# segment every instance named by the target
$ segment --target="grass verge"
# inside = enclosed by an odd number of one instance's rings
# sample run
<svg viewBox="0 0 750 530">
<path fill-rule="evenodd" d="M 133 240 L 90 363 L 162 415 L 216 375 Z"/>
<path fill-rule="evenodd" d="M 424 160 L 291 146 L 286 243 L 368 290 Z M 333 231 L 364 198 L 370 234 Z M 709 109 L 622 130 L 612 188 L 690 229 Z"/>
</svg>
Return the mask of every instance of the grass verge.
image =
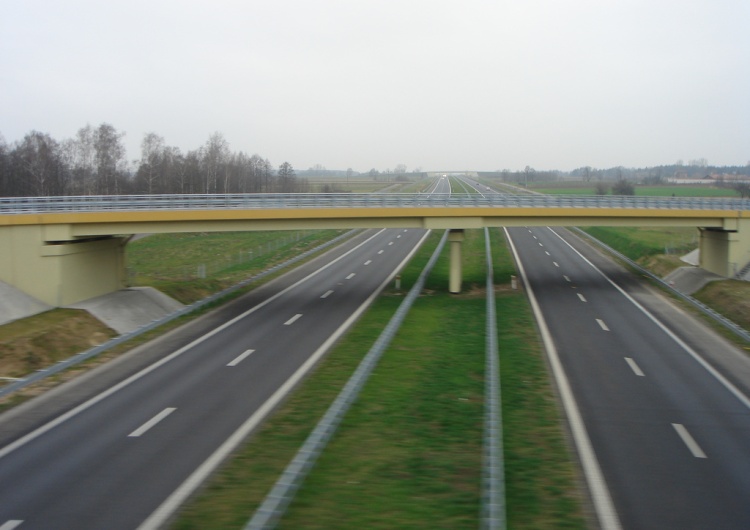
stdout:
<svg viewBox="0 0 750 530">
<path fill-rule="evenodd" d="M 485 305 L 483 239 L 481 231 L 467 231 L 464 247 L 464 294 L 447 294 L 448 252 L 439 260 L 421 296 L 344 422 L 303 486 L 279 528 L 475 528 L 479 525 L 481 475 Z M 556 404 L 545 369 L 536 332 L 524 295 L 508 289 L 509 276 L 514 273 L 511 259 L 498 232 L 493 243 L 499 287 L 498 322 L 501 327 L 500 350 L 501 364 L 510 368 L 502 373 L 503 406 L 506 422 L 505 438 L 509 526 L 513 528 L 584 528 L 574 471 L 564 440 Z M 287 402 L 213 479 L 202 494 L 187 506 L 173 527 L 178 529 L 241 528 L 260 502 L 390 318 L 403 297 L 390 290 L 382 296 Z M 411 286 L 434 249 L 438 235 L 434 234 L 402 274 L 404 288 Z"/>
</svg>

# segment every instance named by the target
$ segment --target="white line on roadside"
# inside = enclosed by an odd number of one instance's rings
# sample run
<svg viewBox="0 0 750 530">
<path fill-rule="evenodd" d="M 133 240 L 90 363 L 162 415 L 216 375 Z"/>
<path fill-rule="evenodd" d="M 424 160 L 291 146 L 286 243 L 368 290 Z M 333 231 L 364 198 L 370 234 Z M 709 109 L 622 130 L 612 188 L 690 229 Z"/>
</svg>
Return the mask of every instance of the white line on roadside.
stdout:
<svg viewBox="0 0 750 530">
<path fill-rule="evenodd" d="M 603 320 L 599 319 L 596 319 L 597 324 L 598 323 L 602 330 L 606 331 L 610 331 L 609 329 Z"/>
<path fill-rule="evenodd" d="M 68 420 L 85 411 L 106 398 L 145 376 L 215 335 L 269 304 L 319 274 L 364 246 L 382 234 L 387 229 L 381 229 L 373 235 L 319 268 L 239 315 L 235 317 L 170 354 L 104 391 L 33 431 L 0 449 L 0 458 L 3 458 L 19 448 Z M 429 229 L 417 245 L 417 248 L 430 233 Z M 407 259 L 411 257 L 417 250 L 413 249 Z M 394 272 L 387 282 L 389 282 L 396 273 Z"/>
<path fill-rule="evenodd" d="M 355 275 L 356 277 L 356 273 L 351 273 L 344 279 L 348 280 L 354 277 Z"/>
<path fill-rule="evenodd" d="M 327 292 L 320 296 L 321 299 L 325 299 L 326 298 L 335 292 L 332 290 L 328 290 Z"/>
<path fill-rule="evenodd" d="M 740 401 L 745 407 L 750 409 L 750 399 L 715 368 L 710 364 L 700 355 L 636 300 L 575 248 L 561 236 L 551 228 L 547 228 L 554 234 L 584 261 L 606 280 L 611 285 L 635 306 L 648 318 L 675 342 Z"/>
<path fill-rule="evenodd" d="M 682 424 L 677 424 L 673 423 L 672 426 L 691 452 L 695 458 L 707 458 L 706 454 L 703 451 L 687 430 Z"/>
<path fill-rule="evenodd" d="M 249 418 L 184 481 L 138 528 L 138 530 L 156 530 L 164 525 L 167 520 L 177 509 L 237 447 L 280 402 L 329 349 L 374 301 L 386 285 L 390 284 L 397 273 L 414 255 L 430 234 L 431 230 L 426 230 L 421 239 L 393 271 L 368 298 L 312 355 L 285 383 L 281 385 L 271 397 Z"/>
<path fill-rule="evenodd" d="M 572 434 L 591 495 L 597 517 L 603 530 L 620 530 L 621 526 L 611 496 L 589 437 L 567 376 L 563 367 L 557 350 L 533 290 L 529 283 L 525 270 L 508 230 L 504 228 L 505 235 L 515 259 L 521 277 L 527 289 L 527 294 L 537 321 L 544 345 L 560 394 L 561 399 L 568 418 Z"/>
<path fill-rule="evenodd" d="M 302 314 L 296 314 L 283 324 L 287 326 L 288 326 L 292 324 L 302 317 Z"/>
<path fill-rule="evenodd" d="M 637 364 L 632 358 L 626 357 L 624 358 L 634 373 L 638 376 L 643 376 L 645 375 L 638 365 Z"/>
<path fill-rule="evenodd" d="M 237 365 L 255 351 L 254 349 L 249 349 L 245 351 L 245 352 L 241 354 L 225 366 L 229 366 L 232 367 Z"/>
<path fill-rule="evenodd" d="M 366 266 L 370 264 L 371 262 L 372 264 L 372 260 L 368 260 L 363 264 Z"/>
<path fill-rule="evenodd" d="M 128 435 L 128 437 L 139 437 L 149 430 L 172 413 L 177 409 L 169 406 L 163 410 L 155 416 L 149 420 L 140 427 Z"/>
<path fill-rule="evenodd" d="M 16 528 L 25 521 L 21 520 L 8 520 L 7 522 L 0 526 L 0 530 L 12 530 Z"/>
<path fill-rule="evenodd" d="M 581 294 L 579 293 L 577 293 L 577 295 L 582 302 L 587 302 L 586 298 Z"/>
</svg>

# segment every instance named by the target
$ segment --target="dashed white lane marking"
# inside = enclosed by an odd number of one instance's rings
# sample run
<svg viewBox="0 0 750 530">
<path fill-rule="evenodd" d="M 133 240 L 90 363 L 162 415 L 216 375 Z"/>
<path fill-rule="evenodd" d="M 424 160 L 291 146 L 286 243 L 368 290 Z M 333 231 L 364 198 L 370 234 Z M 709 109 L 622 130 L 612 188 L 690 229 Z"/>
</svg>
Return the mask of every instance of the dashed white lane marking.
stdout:
<svg viewBox="0 0 750 530">
<path fill-rule="evenodd" d="M 395 237 L 400 238 L 401 238 L 401 235 L 400 234 Z"/>
<path fill-rule="evenodd" d="M 348 280 L 354 277 L 355 275 L 356 277 L 356 273 L 351 273 L 344 279 Z"/>
<path fill-rule="evenodd" d="M 544 246 L 543 243 L 540 242 L 538 243 L 540 247 L 543 247 Z"/>
<path fill-rule="evenodd" d="M 7 522 L 0 526 L 0 530 L 12 530 L 16 528 L 25 521 L 21 520 L 8 520 Z"/>
<path fill-rule="evenodd" d="M 582 302 L 587 302 L 586 298 L 581 294 L 579 293 L 577 293 L 577 295 Z"/>
<path fill-rule="evenodd" d="M 545 254 L 549 256 L 550 256 L 550 255 L 549 251 L 545 251 Z"/>
<path fill-rule="evenodd" d="M 571 279 L 567 276 L 565 275 L 563 276 L 564 278 L 567 282 L 571 282 Z"/>
<path fill-rule="evenodd" d="M 635 375 L 643 377 L 645 375 L 638 365 L 637 364 L 632 358 L 626 357 L 624 358 L 632 370 L 635 374 Z"/>
<path fill-rule="evenodd" d="M 533 237 L 534 239 L 538 239 L 537 236 L 534 235 Z M 528 231 L 531 232 L 531 230 Z"/>
<path fill-rule="evenodd" d="M 370 264 L 371 262 L 372 264 L 372 260 L 368 260 L 363 264 L 366 266 Z"/>
<path fill-rule="evenodd" d="M 381 254 L 385 251 L 381 250 L 377 252 L 379 253 L 377 254 Z"/>
<path fill-rule="evenodd" d="M 237 365 L 250 355 L 256 350 L 252 349 L 248 349 L 225 366 L 227 366 L 232 367 Z"/>
<path fill-rule="evenodd" d="M 554 266 L 559 268 L 559 264 L 555 261 L 553 261 L 553 264 Z"/>
<path fill-rule="evenodd" d="M 287 326 L 288 326 L 292 324 L 302 317 L 302 314 L 296 314 L 283 324 Z"/>
<path fill-rule="evenodd" d="M 393 243 L 392 241 L 388 243 L 389 246 L 394 244 Z"/>
<path fill-rule="evenodd" d="M 164 419 L 176 410 L 176 408 L 168 407 L 163 410 L 155 416 L 149 420 L 140 427 L 127 436 L 131 437 L 140 437 L 146 432 Z"/>
<path fill-rule="evenodd" d="M 602 330 L 606 331 L 610 331 L 606 324 L 600 319 L 596 319 L 597 323 L 598 323 Z"/>
<path fill-rule="evenodd" d="M 682 440 L 691 452 L 695 458 L 707 458 L 706 454 L 703 451 L 687 430 L 682 424 L 677 424 L 673 423 L 672 425 Z"/>
<path fill-rule="evenodd" d="M 332 290 L 328 290 L 328 291 L 319 297 L 322 299 L 324 299 L 331 295 L 334 291 Z"/>
</svg>

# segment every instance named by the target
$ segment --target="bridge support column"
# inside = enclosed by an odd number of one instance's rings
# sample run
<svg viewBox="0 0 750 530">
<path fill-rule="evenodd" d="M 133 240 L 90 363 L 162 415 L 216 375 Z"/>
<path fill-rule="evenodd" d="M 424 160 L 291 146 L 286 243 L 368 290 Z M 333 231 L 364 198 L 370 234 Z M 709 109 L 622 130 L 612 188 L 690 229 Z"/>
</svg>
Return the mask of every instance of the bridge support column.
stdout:
<svg viewBox="0 0 750 530">
<path fill-rule="evenodd" d="M 450 262 L 449 285 L 449 292 L 456 294 L 461 292 L 462 278 L 462 257 L 461 248 L 464 237 L 464 230 L 451 229 L 448 237 L 450 244 Z"/>
<path fill-rule="evenodd" d="M 121 237 L 109 237 L 56 241 L 49 240 L 43 226 L 27 225 L 0 227 L 0 280 L 51 306 L 60 307 L 119 290 L 125 286 L 124 248 L 127 238 Z"/>
<path fill-rule="evenodd" d="M 700 264 L 701 268 L 725 277 L 733 277 L 746 265 L 750 262 L 750 219 L 727 219 L 724 228 L 700 228 Z"/>
</svg>

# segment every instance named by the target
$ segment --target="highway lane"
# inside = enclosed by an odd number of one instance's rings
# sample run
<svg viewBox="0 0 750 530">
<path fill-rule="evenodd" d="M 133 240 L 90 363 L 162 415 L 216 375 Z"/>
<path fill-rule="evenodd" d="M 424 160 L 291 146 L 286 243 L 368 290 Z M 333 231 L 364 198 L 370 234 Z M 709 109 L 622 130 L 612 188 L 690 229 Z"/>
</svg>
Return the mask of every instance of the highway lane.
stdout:
<svg viewBox="0 0 750 530">
<path fill-rule="evenodd" d="M 700 358 L 731 360 L 735 367 L 725 377 L 735 383 L 733 388 L 714 377 L 693 355 L 703 343 L 694 336 L 712 334 L 700 324 L 670 329 L 671 321 L 690 322 L 684 314 L 668 317 L 670 309 L 661 303 L 656 312 L 667 324 L 659 326 L 562 239 L 571 237 L 563 230 L 544 228 L 513 228 L 508 230 L 523 264 L 570 384 L 622 527 L 635 529 L 648 528 L 750 528 L 750 410 L 746 395 L 748 381 L 736 376 L 748 373 L 748 360 L 718 338 L 711 342 L 712 352 Z M 629 288 L 636 282 L 621 271 L 616 281 Z M 641 293 L 634 295 L 642 301 L 647 298 Z M 717 365 L 719 373 L 726 367 Z"/>
<path fill-rule="evenodd" d="M 0 526 L 22 520 L 17 528 L 136 528 L 240 428 L 252 429 L 251 417 L 315 354 L 402 262 L 424 236 L 423 230 L 384 230 L 358 248 L 334 262 L 314 276 L 261 302 L 201 341 L 175 351 L 172 358 L 101 399 L 31 440 L 20 439 L 0 449 Z"/>
</svg>

